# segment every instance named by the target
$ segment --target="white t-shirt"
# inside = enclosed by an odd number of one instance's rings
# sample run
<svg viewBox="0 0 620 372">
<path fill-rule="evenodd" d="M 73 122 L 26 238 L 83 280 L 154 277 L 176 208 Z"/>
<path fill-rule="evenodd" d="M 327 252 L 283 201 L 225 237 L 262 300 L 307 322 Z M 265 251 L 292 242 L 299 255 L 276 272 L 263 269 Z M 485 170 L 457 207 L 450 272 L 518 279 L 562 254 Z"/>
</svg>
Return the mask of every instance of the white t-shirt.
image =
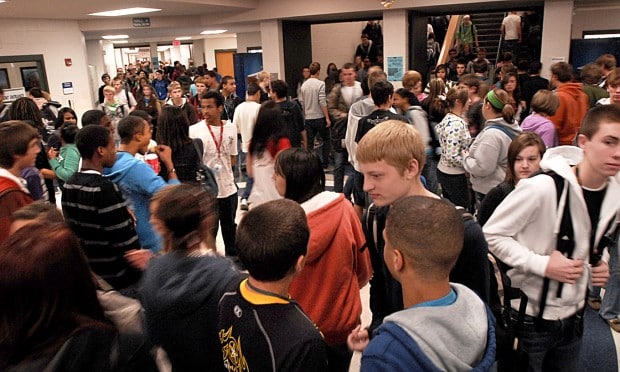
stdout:
<svg viewBox="0 0 620 372">
<path fill-rule="evenodd" d="M 504 40 L 518 40 L 519 38 L 518 28 L 521 22 L 521 17 L 515 14 L 510 14 L 503 19 L 502 24 L 504 26 L 505 36 Z"/>
<path fill-rule="evenodd" d="M 202 140 L 204 149 L 203 156 L 203 163 L 213 171 L 217 182 L 219 191 L 218 198 L 225 198 L 237 193 L 237 188 L 234 179 L 231 162 L 231 156 L 237 156 L 237 131 L 235 126 L 228 120 L 224 126 L 208 126 L 204 120 L 201 121 L 189 127 L 189 136 L 192 138 L 199 138 Z M 220 144 L 220 138 L 222 139 Z"/>
<path fill-rule="evenodd" d="M 241 135 L 242 141 L 242 151 L 247 154 L 249 145 L 260 107 L 259 103 L 251 101 L 245 101 L 236 107 L 233 119 L 233 124 Z"/>
<path fill-rule="evenodd" d="M 131 92 L 125 92 L 127 91 L 123 88 L 120 92 L 115 94 L 115 98 L 123 104 L 124 104 L 131 108 L 131 107 L 135 107 L 137 104 L 137 100 L 136 102 L 135 98 Z M 128 99 L 129 97 L 129 101 L 128 103 Z"/>
</svg>

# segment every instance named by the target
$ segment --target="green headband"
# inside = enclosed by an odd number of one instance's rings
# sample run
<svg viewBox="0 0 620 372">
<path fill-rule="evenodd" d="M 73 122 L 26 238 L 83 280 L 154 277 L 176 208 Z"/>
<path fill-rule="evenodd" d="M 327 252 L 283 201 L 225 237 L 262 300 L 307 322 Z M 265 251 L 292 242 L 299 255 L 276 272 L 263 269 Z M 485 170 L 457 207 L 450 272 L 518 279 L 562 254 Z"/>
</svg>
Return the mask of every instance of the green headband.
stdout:
<svg viewBox="0 0 620 372">
<path fill-rule="evenodd" d="M 486 97 L 487 101 L 496 109 L 500 111 L 503 110 L 504 105 L 494 92 L 494 90 L 490 90 L 492 91 L 489 91 Z"/>
</svg>

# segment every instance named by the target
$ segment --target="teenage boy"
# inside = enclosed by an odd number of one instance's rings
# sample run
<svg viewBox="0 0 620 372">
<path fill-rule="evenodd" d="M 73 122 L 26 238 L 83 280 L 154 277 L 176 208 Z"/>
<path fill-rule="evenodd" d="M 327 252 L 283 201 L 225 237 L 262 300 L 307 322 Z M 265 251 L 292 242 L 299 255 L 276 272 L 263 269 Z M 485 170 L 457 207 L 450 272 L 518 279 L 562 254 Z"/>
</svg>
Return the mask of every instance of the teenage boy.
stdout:
<svg viewBox="0 0 620 372">
<path fill-rule="evenodd" d="M 128 116 L 120 120 L 118 127 L 118 132 L 120 139 L 116 160 L 111 167 L 104 167 L 103 174 L 118 186 L 126 199 L 131 203 L 131 207 L 136 217 L 136 230 L 141 246 L 147 250 L 140 251 L 139 257 L 145 259 L 142 263 L 146 262 L 149 258 L 148 254 L 149 250 L 153 253 L 160 251 L 162 247 L 160 236 L 155 232 L 150 222 L 150 213 L 149 209 L 151 197 L 158 191 L 167 185 L 179 183 L 174 167 L 171 150 L 168 146 L 161 145 L 157 146 L 157 150 L 160 162 L 164 163 L 168 172 L 168 183 L 162 178 L 146 163 L 135 158 L 138 153 L 142 155 L 147 153 L 152 134 L 152 129 L 148 121 L 138 116 Z"/>
<path fill-rule="evenodd" d="M 307 149 L 314 150 L 314 141 L 317 134 L 319 134 L 323 142 L 320 152 L 317 152 L 320 156 L 323 168 L 327 168 L 329 161 L 330 143 L 330 134 L 329 129 L 331 122 L 327 107 L 327 97 L 325 89 L 325 83 L 318 79 L 321 68 L 319 62 L 312 62 L 309 67 L 311 75 L 309 79 L 304 82 L 301 88 L 301 93 L 300 100 L 304 109 L 304 113 L 308 144 Z"/>
<path fill-rule="evenodd" d="M 376 371 L 434 370 L 463 371 L 467 370 L 486 371 L 491 370 L 495 361 L 495 345 L 494 320 L 490 310 L 476 294 L 465 286 L 450 282 L 449 275 L 459 256 L 463 244 L 464 228 L 460 212 L 447 202 L 438 199 L 421 196 L 411 196 L 400 200 L 393 204 L 388 214 L 384 232 L 385 243 L 384 260 L 391 274 L 403 287 L 402 295 L 405 309 L 388 316 L 376 332 L 372 341 L 368 344 L 368 332 L 357 327 L 349 336 L 348 345 L 355 350 L 362 351 L 361 370 Z"/>
<path fill-rule="evenodd" d="M 382 122 L 390 120 L 396 120 L 408 123 L 410 122 L 407 117 L 397 114 L 391 111 L 393 100 L 394 87 L 391 83 L 383 80 L 379 80 L 370 87 L 370 96 L 374 104 L 374 111 L 360 119 L 355 137 L 355 142 L 359 142 L 366 133 L 375 126 Z M 360 216 L 362 210 L 370 204 L 367 195 L 359 190 L 363 184 L 364 177 L 359 175 L 354 175 L 355 178 L 353 187 L 354 191 L 354 202 Z"/>
<path fill-rule="evenodd" d="M 204 144 L 203 159 L 204 164 L 213 170 L 219 190 L 217 198 L 219 210 L 218 216 L 225 247 L 225 255 L 233 257 L 237 256 L 235 244 L 235 233 L 236 229 L 235 218 L 238 203 L 237 188 L 234 179 L 233 170 L 238 152 L 237 145 L 237 128 L 230 122 L 220 120 L 223 109 L 224 97 L 220 92 L 208 91 L 201 97 L 201 107 L 204 120 L 189 127 L 189 137 L 194 138 L 200 138 Z"/>
<path fill-rule="evenodd" d="M 271 83 L 270 97 L 278 104 L 281 111 L 283 120 L 286 125 L 286 131 L 292 147 L 298 147 L 307 148 L 307 133 L 305 128 L 303 112 L 299 105 L 295 102 L 287 98 L 288 84 L 282 80 L 276 80 Z"/>
<path fill-rule="evenodd" d="M 153 80 L 152 84 L 154 88 L 158 98 L 161 102 L 163 104 L 167 97 L 168 91 L 168 86 L 171 82 L 166 78 L 165 78 L 162 70 L 158 69 L 155 74 L 156 78 Z"/>
<path fill-rule="evenodd" d="M 92 270 L 117 289 L 125 289 L 137 283 L 141 276 L 140 272 L 131 267 L 124 255 L 133 250 L 141 248 L 134 226 L 134 220 L 128 210 L 127 205 L 118 187 L 102 174 L 104 167 L 112 167 L 116 161 L 116 151 L 114 139 L 107 128 L 96 125 L 89 125 L 79 130 L 75 141 L 82 158 L 82 168 L 71 176 L 64 185 L 62 208 L 67 224 L 80 240 Z M 124 292 L 127 295 L 136 294 Z"/>
<path fill-rule="evenodd" d="M 240 209 L 248 211 L 249 207 L 248 199 L 253 186 L 253 178 L 248 176 L 245 172 L 245 162 L 250 143 L 260 107 L 259 100 L 260 102 L 261 88 L 255 83 L 249 83 L 246 95 L 246 101 L 241 103 L 237 108 L 235 117 L 233 119 L 233 125 L 239 133 L 238 137 L 241 141 L 241 151 L 239 154 L 239 162 L 240 172 L 243 172 L 246 177 L 246 186 L 242 192 L 241 196 Z"/>
<path fill-rule="evenodd" d="M 244 100 L 237 96 L 236 91 L 237 88 L 235 79 L 231 76 L 224 76 L 221 81 L 221 92 L 224 97 L 224 109 L 222 113 L 221 120 L 227 120 L 231 121 L 233 120 L 236 107 Z"/>
<path fill-rule="evenodd" d="M 198 76 L 194 81 L 196 89 L 196 94 L 190 98 L 190 102 L 192 105 L 196 114 L 196 119 L 199 121 L 204 119 L 200 107 L 200 97 L 205 93 L 207 89 L 206 80 L 204 76 Z"/>
<path fill-rule="evenodd" d="M 529 366 L 531 371 L 554 370 L 573 370 L 579 362 L 583 321 L 582 316 L 588 284 L 604 287 L 610 275 L 607 263 L 599 258 L 606 244 L 604 237 L 617 220 L 620 209 L 620 187 L 618 175 L 620 168 L 620 109 L 612 105 L 595 107 L 586 114 L 577 137 L 579 148 L 563 146 L 548 149 L 540 164 L 542 170 L 553 172 L 564 180 L 559 202 L 554 179 L 544 174 L 521 180 L 518 187 L 501 203 L 483 228 L 491 252 L 512 269 L 507 272 L 513 286 L 521 289 L 528 298 L 524 324 L 517 330 L 517 334 L 529 358 Z M 568 239 L 568 249 L 558 250 L 558 234 L 563 216 L 567 212 L 574 239 Z M 520 303 L 515 299 L 512 304 L 515 319 Z M 549 289 L 544 297 L 544 288 Z M 567 201 L 570 207 L 565 211 Z"/>
<path fill-rule="evenodd" d="M 198 122 L 196 111 L 192 105 L 189 101 L 184 95 L 182 85 L 176 81 L 169 84 L 168 89 L 169 95 L 169 99 L 165 103 L 166 105 L 175 106 L 181 108 L 188 120 L 189 126 Z"/>
<path fill-rule="evenodd" d="M 289 295 L 289 287 L 293 279 L 303 268 L 310 233 L 305 213 L 299 204 L 290 200 L 282 199 L 260 205 L 246 214 L 240 223 L 237 233 L 240 260 L 249 272 L 249 278 L 243 281 L 235 291 L 224 294 L 219 304 L 218 328 L 224 363 L 228 370 L 326 371 L 327 367 L 327 350 L 322 335 L 301 308 Z"/>
<path fill-rule="evenodd" d="M 372 197 L 373 203 L 364 219 L 364 229 L 373 267 L 373 276 L 370 282 L 370 307 L 373 314 L 371 330 L 380 325 L 384 317 L 403 309 L 402 290 L 400 285 L 391 274 L 383 260 L 384 248 L 383 231 L 387 213 L 393 204 L 404 197 L 417 195 L 435 198 L 440 198 L 425 188 L 420 177 L 425 161 L 425 146 L 420 135 L 413 126 L 399 121 L 386 121 L 373 128 L 363 137 L 358 146 L 356 157 L 359 163 L 360 170 L 364 177 L 363 189 Z M 450 274 L 450 281 L 465 285 L 474 291 L 486 302 L 489 294 L 489 271 L 487 254 L 488 250 L 480 226 L 472 219 L 465 219 L 465 235 L 463 249 L 456 264 Z"/>
<path fill-rule="evenodd" d="M 8 121 L 0 124 L 0 244 L 8 237 L 12 220 L 12 213 L 26 205 L 31 204 L 33 200 L 26 186 L 26 181 L 19 176 L 22 170 L 29 167 L 34 167 L 36 158 L 41 149 L 41 142 L 38 132 L 30 125 L 22 121 Z"/>
</svg>

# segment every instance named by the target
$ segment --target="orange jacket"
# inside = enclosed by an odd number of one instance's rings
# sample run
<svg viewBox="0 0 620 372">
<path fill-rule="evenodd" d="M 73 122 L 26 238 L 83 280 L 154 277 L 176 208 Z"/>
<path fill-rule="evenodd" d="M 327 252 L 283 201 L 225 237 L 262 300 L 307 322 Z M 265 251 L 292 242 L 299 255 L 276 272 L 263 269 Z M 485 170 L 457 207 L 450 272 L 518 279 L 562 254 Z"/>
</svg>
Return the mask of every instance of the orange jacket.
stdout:
<svg viewBox="0 0 620 372">
<path fill-rule="evenodd" d="M 556 90 L 556 94 L 560 100 L 560 104 L 556 113 L 549 119 L 554 123 L 558 136 L 560 145 L 572 145 L 575 138 L 580 128 L 581 122 L 589 109 L 589 99 L 587 95 L 583 90 L 583 85 L 580 83 L 567 83 L 560 86 Z"/>
<path fill-rule="evenodd" d="M 324 191 L 301 205 L 306 211 L 310 231 L 310 239 L 304 268 L 294 279 L 289 290 L 291 297 L 297 301 L 323 334 L 328 345 L 338 345 L 346 343 L 346 339 L 351 330 L 360 323 L 361 307 L 360 288 L 367 284 L 372 274 L 372 268 L 368 251 L 365 247 L 365 240 L 361 224 L 350 203 L 343 195 Z"/>
</svg>

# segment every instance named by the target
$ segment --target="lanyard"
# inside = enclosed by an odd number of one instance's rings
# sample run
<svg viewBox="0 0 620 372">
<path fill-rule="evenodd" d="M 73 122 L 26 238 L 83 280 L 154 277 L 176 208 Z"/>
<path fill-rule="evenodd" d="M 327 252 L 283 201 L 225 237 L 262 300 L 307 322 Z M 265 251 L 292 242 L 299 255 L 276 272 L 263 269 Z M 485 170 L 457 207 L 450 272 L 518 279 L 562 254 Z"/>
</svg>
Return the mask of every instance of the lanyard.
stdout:
<svg viewBox="0 0 620 372">
<path fill-rule="evenodd" d="M 223 125 L 220 125 L 220 129 L 219 144 L 216 139 L 215 135 L 211 127 L 211 125 L 207 124 L 207 126 L 211 135 L 215 145 L 218 153 L 218 157 L 222 158 L 221 157 L 221 149 L 223 141 Z"/>
</svg>

